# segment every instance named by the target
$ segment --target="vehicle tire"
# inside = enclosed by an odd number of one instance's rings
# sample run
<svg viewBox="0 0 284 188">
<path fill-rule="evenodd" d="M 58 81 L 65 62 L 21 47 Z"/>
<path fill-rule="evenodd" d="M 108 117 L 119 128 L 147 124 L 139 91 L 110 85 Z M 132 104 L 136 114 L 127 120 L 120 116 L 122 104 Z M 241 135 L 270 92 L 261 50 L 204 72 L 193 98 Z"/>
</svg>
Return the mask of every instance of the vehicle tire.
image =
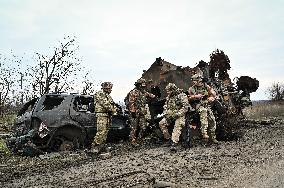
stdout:
<svg viewBox="0 0 284 188">
<path fill-rule="evenodd" d="M 50 148 L 52 148 L 52 150 L 61 151 L 76 150 L 81 148 L 84 146 L 85 134 L 82 130 L 76 127 L 72 126 L 68 125 L 70 126 L 65 126 L 58 129 L 53 137 L 51 142 L 50 144 Z"/>
<path fill-rule="evenodd" d="M 65 140 L 64 140 L 60 146 L 59 149 L 59 151 L 73 151 L 74 150 L 74 146 L 73 142 Z"/>
<path fill-rule="evenodd" d="M 78 139 L 76 138 L 73 140 L 72 141 L 61 135 L 57 135 L 59 136 L 54 137 L 52 142 L 51 143 L 51 147 L 53 151 L 72 151 L 80 148 L 79 147 Z"/>
</svg>

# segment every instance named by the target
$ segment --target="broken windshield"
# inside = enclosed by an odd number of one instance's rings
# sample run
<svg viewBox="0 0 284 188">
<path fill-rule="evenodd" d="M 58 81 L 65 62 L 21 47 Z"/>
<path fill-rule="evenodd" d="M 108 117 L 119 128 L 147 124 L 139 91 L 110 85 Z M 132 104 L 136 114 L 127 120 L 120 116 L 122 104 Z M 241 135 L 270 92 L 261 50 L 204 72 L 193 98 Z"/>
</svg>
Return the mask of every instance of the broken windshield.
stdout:
<svg viewBox="0 0 284 188">
<path fill-rule="evenodd" d="M 47 110 L 51 110 L 58 107 L 63 101 L 65 98 L 65 96 L 46 96 L 45 101 L 43 103 L 42 111 Z"/>
<path fill-rule="evenodd" d="M 90 111 L 88 112 L 93 112 L 93 98 L 91 97 L 79 96 L 75 98 L 74 103 L 74 110 L 77 111 L 81 112 L 85 112 Z"/>
</svg>

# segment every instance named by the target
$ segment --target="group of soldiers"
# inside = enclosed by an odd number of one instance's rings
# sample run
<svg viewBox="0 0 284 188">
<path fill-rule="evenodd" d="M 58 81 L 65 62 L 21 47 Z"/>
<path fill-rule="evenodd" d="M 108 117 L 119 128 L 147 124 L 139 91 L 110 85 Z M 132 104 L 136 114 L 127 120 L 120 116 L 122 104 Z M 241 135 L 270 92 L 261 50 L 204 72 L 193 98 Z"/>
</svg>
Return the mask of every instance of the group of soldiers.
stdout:
<svg viewBox="0 0 284 188">
<path fill-rule="evenodd" d="M 190 110 L 195 110 L 200 115 L 200 129 L 202 138 L 216 144 L 218 143 L 215 132 L 216 130 L 216 121 L 210 105 L 216 98 L 216 93 L 213 88 L 206 84 L 203 80 L 201 75 L 195 73 L 192 77 L 193 85 L 188 90 L 188 95 L 186 94 L 173 83 L 169 83 L 165 88 L 167 93 L 166 101 L 163 107 L 163 112 L 161 121 L 159 122 L 159 126 L 163 134 L 165 141 L 171 146 L 171 150 L 175 150 L 180 140 L 180 137 L 183 127 L 192 125 L 186 125 L 186 113 Z M 136 145 L 143 139 L 148 123 L 151 118 L 150 112 L 147 103 L 147 98 L 156 98 L 154 94 L 147 92 L 147 84 L 145 79 L 141 78 L 135 83 L 135 88 L 129 92 L 126 98 L 126 107 L 129 113 L 129 118 L 131 131 L 129 136 L 131 144 Z M 110 94 L 112 90 L 113 84 L 109 82 L 104 82 L 100 91 L 96 92 L 94 96 L 95 104 L 95 112 L 97 119 L 97 132 L 92 145 L 92 150 L 98 153 L 105 149 L 104 145 L 106 141 L 109 128 L 111 124 L 112 116 L 116 114 L 118 110 Z M 170 124 L 175 124 L 171 135 L 168 129 Z M 199 101 L 197 102 L 191 102 L 193 101 Z"/>
</svg>

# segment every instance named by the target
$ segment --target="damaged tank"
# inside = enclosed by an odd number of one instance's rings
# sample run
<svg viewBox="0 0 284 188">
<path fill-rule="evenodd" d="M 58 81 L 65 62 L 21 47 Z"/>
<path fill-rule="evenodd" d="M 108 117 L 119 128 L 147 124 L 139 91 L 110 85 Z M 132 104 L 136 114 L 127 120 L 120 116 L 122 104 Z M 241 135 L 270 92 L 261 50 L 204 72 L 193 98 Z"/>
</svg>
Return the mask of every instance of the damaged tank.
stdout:
<svg viewBox="0 0 284 188">
<path fill-rule="evenodd" d="M 221 140 L 226 140 L 231 130 L 230 123 L 230 119 L 242 116 L 242 110 L 246 107 L 252 105 L 250 98 L 250 93 L 255 92 L 259 86 L 259 82 L 256 78 L 252 78 L 248 76 L 241 76 L 232 80 L 229 75 L 228 71 L 231 67 L 229 57 L 221 50 L 217 49 L 210 54 L 210 61 L 206 62 L 202 60 L 198 62 L 197 66 L 191 68 L 190 66 L 185 67 L 179 66 L 166 61 L 160 57 L 151 65 L 149 69 L 143 71 L 142 77 L 148 81 L 148 90 L 157 96 L 157 98 L 153 100 L 149 100 L 149 106 L 152 118 L 156 119 L 157 115 L 162 113 L 164 102 L 165 104 L 166 93 L 165 88 L 168 83 L 174 83 L 186 93 L 192 85 L 191 77 L 195 74 L 202 74 L 204 82 L 213 87 L 217 94 L 217 99 L 212 106 L 217 122 L 217 137 Z M 191 116 L 197 118 L 190 118 L 197 123 L 199 118 L 195 115 Z"/>
</svg>

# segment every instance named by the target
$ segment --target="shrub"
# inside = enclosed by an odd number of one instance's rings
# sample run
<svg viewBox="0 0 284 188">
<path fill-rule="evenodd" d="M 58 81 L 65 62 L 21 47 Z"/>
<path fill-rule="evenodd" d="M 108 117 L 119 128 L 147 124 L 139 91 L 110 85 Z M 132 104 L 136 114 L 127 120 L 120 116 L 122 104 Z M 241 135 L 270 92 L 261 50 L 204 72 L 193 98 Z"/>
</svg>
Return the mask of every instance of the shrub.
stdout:
<svg viewBox="0 0 284 188">
<path fill-rule="evenodd" d="M 284 84 L 279 82 L 275 83 L 273 83 L 272 86 L 267 89 L 267 93 L 270 99 L 274 101 L 279 101 L 284 100 Z"/>
<path fill-rule="evenodd" d="M 249 118 L 256 119 L 266 118 L 273 117 L 280 117 L 284 118 L 284 101 L 257 101 L 259 102 L 254 102 L 252 106 L 244 109 L 244 115 Z"/>
</svg>

